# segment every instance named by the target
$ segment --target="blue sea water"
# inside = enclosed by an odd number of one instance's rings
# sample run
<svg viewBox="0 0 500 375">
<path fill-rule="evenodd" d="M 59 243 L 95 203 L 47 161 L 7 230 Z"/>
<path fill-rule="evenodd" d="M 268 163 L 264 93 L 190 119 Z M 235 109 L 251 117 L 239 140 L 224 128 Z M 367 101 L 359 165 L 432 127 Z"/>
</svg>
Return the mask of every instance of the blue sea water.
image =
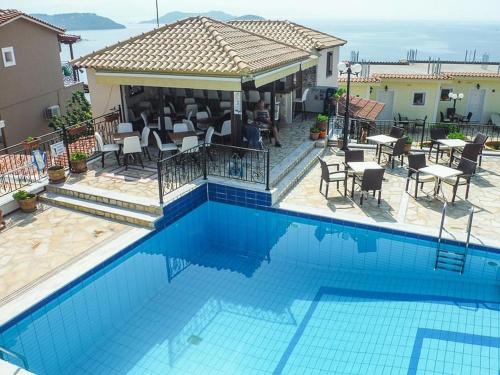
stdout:
<svg viewBox="0 0 500 375">
<path fill-rule="evenodd" d="M 464 60 L 466 50 L 475 50 L 478 61 L 484 53 L 488 53 L 491 61 L 500 61 L 500 24 L 479 22 L 471 23 L 458 22 L 394 21 L 366 21 L 344 20 L 320 21 L 296 20 L 300 23 L 313 28 L 345 39 L 349 42 L 341 50 L 341 57 L 347 60 L 350 56 L 350 51 L 359 51 L 359 59 L 372 60 L 397 60 L 406 58 L 406 54 L 409 49 L 417 49 L 419 58 L 426 59 L 430 56 L 434 58 Z M 126 29 L 110 30 L 84 30 L 70 32 L 82 36 L 82 41 L 74 45 L 75 58 L 149 30 L 153 28 L 154 24 L 128 24 Z M 66 46 L 62 46 L 61 57 L 63 61 L 69 60 L 69 50 Z"/>
<path fill-rule="evenodd" d="M 0 344 L 26 356 L 31 370 L 38 374 L 412 374 L 498 374 L 500 369 L 500 267 L 500 253 L 471 250 L 464 274 L 433 270 L 436 242 L 416 237 L 407 237 L 390 233 L 209 201 L 140 243 L 123 256 L 14 325 L 0 328 Z"/>
</svg>

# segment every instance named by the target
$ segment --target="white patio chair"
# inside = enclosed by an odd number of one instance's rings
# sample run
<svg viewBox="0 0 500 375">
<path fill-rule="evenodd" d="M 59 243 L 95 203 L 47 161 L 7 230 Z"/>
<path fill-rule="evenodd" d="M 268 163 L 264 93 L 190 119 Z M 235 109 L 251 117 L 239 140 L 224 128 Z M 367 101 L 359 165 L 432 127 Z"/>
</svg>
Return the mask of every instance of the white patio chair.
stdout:
<svg viewBox="0 0 500 375">
<path fill-rule="evenodd" d="M 309 88 L 306 88 L 303 92 L 302 96 L 301 98 L 297 98 L 293 101 L 294 105 L 294 113 L 297 112 L 297 106 L 301 107 L 300 108 L 300 112 L 302 113 L 302 119 L 304 119 L 304 116 L 306 112 L 306 102 L 309 90 Z"/>
<path fill-rule="evenodd" d="M 141 111 L 141 117 L 143 121 L 145 127 L 148 127 L 152 129 L 159 129 L 159 127 L 158 123 L 149 123 L 148 121 L 147 114 L 144 110 L 142 113 Z"/>
<path fill-rule="evenodd" d="M 132 123 L 119 123 L 117 126 L 117 131 L 118 133 L 122 133 L 133 132 L 133 127 Z"/>
<path fill-rule="evenodd" d="M 186 90 L 183 88 L 176 88 L 176 96 L 179 97 L 184 98 L 188 95 L 186 95 Z"/>
<path fill-rule="evenodd" d="M 260 94 L 258 91 L 252 90 L 248 92 L 248 102 L 254 104 L 255 104 L 260 101 Z"/>
<path fill-rule="evenodd" d="M 118 165 L 120 165 L 119 154 L 120 146 L 117 144 L 104 144 L 103 139 L 99 132 L 95 132 L 95 137 L 97 145 L 97 149 L 100 153 L 101 151 L 102 158 L 101 160 L 102 168 L 104 168 L 104 163 L 105 155 L 111 152 L 114 152 L 118 163 Z"/>
<path fill-rule="evenodd" d="M 231 92 L 229 91 L 221 91 L 221 100 L 224 101 L 230 102 L 231 100 Z"/>
<path fill-rule="evenodd" d="M 186 123 L 177 123 L 173 125 L 173 131 L 174 133 L 181 132 L 186 132 L 188 131 L 188 127 Z"/>
<path fill-rule="evenodd" d="M 204 131 L 203 131 L 196 129 L 192 121 L 190 120 L 182 120 L 187 126 L 189 131 L 193 131 L 194 132 L 199 136 L 204 134 Z"/>
<path fill-rule="evenodd" d="M 231 102 L 229 101 L 221 101 L 219 105 L 220 105 L 220 109 L 223 110 L 227 109 L 231 109 Z"/>
<path fill-rule="evenodd" d="M 196 103 L 194 98 L 184 98 L 184 104 L 187 105 L 191 105 Z"/>
<path fill-rule="evenodd" d="M 186 110 L 185 112 L 188 117 L 187 119 L 189 120 L 190 118 L 190 116 L 195 116 L 198 110 L 198 105 L 196 104 L 189 104 L 187 105 L 186 106 Z"/>
<path fill-rule="evenodd" d="M 207 94 L 207 98 L 210 100 L 214 100 L 218 101 L 220 100 L 218 92 L 215 90 L 209 90 Z"/>
<path fill-rule="evenodd" d="M 173 129 L 173 127 L 171 118 L 167 116 L 164 117 L 165 124 L 165 128 L 168 132 L 169 130 L 172 131 Z M 161 126 L 160 117 L 158 117 L 158 129 L 161 129 Z"/>
<path fill-rule="evenodd" d="M 199 147 L 198 138 L 195 136 L 187 136 L 189 137 L 184 137 L 182 143 L 181 148 L 178 150 L 182 153 L 183 152 L 198 152 Z"/>
<path fill-rule="evenodd" d="M 214 132 L 214 128 L 211 126 L 210 126 L 205 134 L 205 136 L 204 140 L 200 140 L 199 143 L 199 145 L 201 145 L 205 144 L 207 147 L 211 145 Z"/>
<path fill-rule="evenodd" d="M 164 115 L 170 115 L 172 114 L 172 110 L 170 106 L 165 106 L 164 109 Z"/>
<path fill-rule="evenodd" d="M 193 92 L 193 97 L 196 99 L 200 99 L 204 100 L 205 98 L 205 94 L 203 90 L 199 89 L 194 89 Z"/>
<path fill-rule="evenodd" d="M 128 161 L 130 156 L 137 157 L 143 169 L 144 167 L 141 155 L 142 151 L 141 144 L 138 136 L 128 137 L 124 138 L 124 142 L 123 149 L 125 169 L 128 170 Z"/>
<path fill-rule="evenodd" d="M 220 132 L 214 131 L 214 133 L 213 134 L 217 136 L 223 140 L 224 142 L 225 137 L 231 135 L 231 120 L 228 120 L 224 121 Z"/>
<path fill-rule="evenodd" d="M 161 160 L 164 152 L 170 152 L 177 151 L 177 146 L 173 143 L 169 143 L 163 144 L 160 137 L 156 131 L 152 131 L 155 138 L 159 151 L 158 155 L 158 159 Z"/>
<path fill-rule="evenodd" d="M 143 153 L 145 153 L 148 157 L 151 162 L 151 157 L 150 155 L 148 145 L 149 147 L 149 142 L 150 128 L 146 127 L 144 127 L 141 134 L 141 138 L 140 142 Z"/>
</svg>

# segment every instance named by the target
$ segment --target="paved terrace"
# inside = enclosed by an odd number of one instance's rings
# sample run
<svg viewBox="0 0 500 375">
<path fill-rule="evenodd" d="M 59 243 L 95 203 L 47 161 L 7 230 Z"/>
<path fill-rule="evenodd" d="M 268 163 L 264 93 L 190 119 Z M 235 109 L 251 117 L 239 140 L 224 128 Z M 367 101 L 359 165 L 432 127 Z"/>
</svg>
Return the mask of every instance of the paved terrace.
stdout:
<svg viewBox="0 0 500 375">
<path fill-rule="evenodd" d="M 381 206 L 377 206 L 377 201 L 371 196 L 363 201 L 363 206 L 359 206 L 359 191 L 355 195 L 354 201 L 343 196 L 343 184 L 339 185 L 342 194 L 336 190 L 335 182 L 330 184 L 329 198 L 327 199 L 319 192 L 320 174 L 320 167 L 318 162 L 282 200 L 279 205 L 284 207 L 289 206 L 298 207 L 302 210 L 319 211 L 330 216 L 360 219 L 367 222 L 389 224 L 397 228 L 399 224 L 408 224 L 420 226 L 422 231 L 436 235 L 439 227 L 443 202 L 425 195 L 421 190 L 417 201 L 413 197 L 414 185 L 410 183 L 411 196 L 405 192 L 405 188 L 407 171 L 406 166 L 400 167 L 396 166 L 393 170 L 387 164 L 383 186 Z M 465 190 L 464 186 L 459 187 L 455 205 L 449 204 L 444 228 L 453 236 L 461 238 L 464 234 L 468 218 L 468 210 L 471 203 L 475 208 L 475 213 L 472 231 L 472 238 L 480 242 L 484 240 L 497 240 L 500 231 L 500 157 L 484 157 L 482 166 L 472 180 L 469 197 L 469 203 L 464 200 Z M 325 161 L 333 163 L 343 161 L 343 156 L 337 156 L 328 148 L 325 152 Z M 452 190 L 450 185 L 443 184 L 445 197 L 451 202 Z M 373 151 L 365 151 L 365 160 L 372 160 L 375 156 Z M 434 187 L 433 183 L 426 183 L 423 190 L 430 193 Z M 349 192 L 352 186 L 349 182 L 348 186 Z"/>
</svg>

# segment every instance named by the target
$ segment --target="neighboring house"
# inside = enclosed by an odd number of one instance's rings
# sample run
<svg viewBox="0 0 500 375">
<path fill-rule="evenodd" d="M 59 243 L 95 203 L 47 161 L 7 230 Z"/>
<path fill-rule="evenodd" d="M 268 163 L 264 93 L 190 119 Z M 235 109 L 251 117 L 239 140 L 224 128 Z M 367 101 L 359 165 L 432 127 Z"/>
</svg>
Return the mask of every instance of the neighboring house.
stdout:
<svg viewBox="0 0 500 375">
<path fill-rule="evenodd" d="M 338 83 L 338 71 L 337 66 L 339 62 L 339 50 L 341 46 L 347 43 L 346 41 L 322 32 L 288 21 L 232 21 L 228 23 L 271 39 L 303 49 L 318 56 L 318 61 L 317 65 L 307 70 L 303 71 L 303 86 L 306 87 L 318 86 L 337 87 Z"/>
<path fill-rule="evenodd" d="M 64 79 L 61 67 L 59 38 L 63 36 L 64 30 L 15 10 L 0 10 L 0 118 L 4 123 L 3 136 L 0 142 L 0 148 L 18 143 L 29 136 L 37 136 L 51 132 L 46 114 L 46 108 L 58 105 L 62 110 L 73 92 L 84 89 L 82 85 Z"/>
<path fill-rule="evenodd" d="M 392 120 L 399 115 L 413 119 L 423 119 L 427 117 L 428 122 L 439 122 L 441 118 L 441 111 L 446 118 L 448 108 L 453 108 L 453 101 L 447 96 L 451 92 L 464 94 L 464 99 L 456 101 L 456 113 L 465 116 L 470 112 L 472 113 L 471 122 L 488 124 L 492 115 L 500 112 L 500 73 L 497 65 L 442 64 L 437 74 L 428 73 L 428 64 L 419 63 L 413 64 L 403 63 L 392 65 L 372 65 L 364 71 L 370 70 L 369 76 L 351 77 L 351 95 L 372 99 L 385 103 L 385 107 L 378 119 L 383 120 Z M 346 87 L 346 77 L 341 77 L 338 82 L 341 87 Z"/>
</svg>

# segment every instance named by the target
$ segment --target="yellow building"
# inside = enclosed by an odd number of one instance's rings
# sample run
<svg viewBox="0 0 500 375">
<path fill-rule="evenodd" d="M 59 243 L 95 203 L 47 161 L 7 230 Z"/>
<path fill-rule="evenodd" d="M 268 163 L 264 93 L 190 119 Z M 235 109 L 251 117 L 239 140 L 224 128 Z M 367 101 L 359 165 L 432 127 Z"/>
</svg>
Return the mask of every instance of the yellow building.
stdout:
<svg viewBox="0 0 500 375">
<path fill-rule="evenodd" d="M 486 71 L 450 72 L 443 71 L 438 74 L 412 73 L 374 73 L 367 77 L 351 77 L 351 95 L 367 98 L 385 103 L 384 111 L 379 116 L 379 120 L 392 120 L 399 115 L 413 119 L 422 119 L 427 118 L 427 122 L 440 122 L 442 113 L 446 118 L 448 109 L 454 107 L 454 101 L 449 98 L 449 93 L 463 94 L 463 99 L 456 101 L 456 114 L 466 116 L 472 112 L 471 122 L 487 124 L 489 122 L 493 113 L 500 113 L 500 72 Z M 346 78 L 342 76 L 339 80 L 339 86 L 346 88 Z"/>
</svg>

